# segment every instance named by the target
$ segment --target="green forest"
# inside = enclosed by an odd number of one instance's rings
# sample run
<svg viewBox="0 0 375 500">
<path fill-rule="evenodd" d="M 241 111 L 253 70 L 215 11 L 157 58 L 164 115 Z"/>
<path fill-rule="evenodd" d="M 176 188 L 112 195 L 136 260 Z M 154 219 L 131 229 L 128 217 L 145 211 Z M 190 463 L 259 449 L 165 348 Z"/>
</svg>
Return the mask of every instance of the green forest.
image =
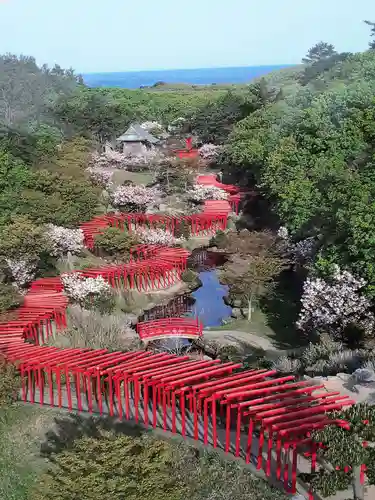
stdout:
<svg viewBox="0 0 375 500">
<path fill-rule="evenodd" d="M 57 227 L 72 236 L 82 223 L 115 208 L 123 211 L 135 208 L 135 200 L 116 202 L 106 183 L 90 174 L 93 161 L 134 122 L 154 122 L 180 145 L 193 136 L 196 147 L 215 146 L 219 152 L 209 167 L 227 183 L 237 184 L 250 194 L 241 214 L 231 219 L 231 228 L 216 234 L 209 244 L 233 255 L 222 274 L 222 281 L 229 286 L 229 302 L 247 313 L 227 327 L 233 330 L 246 323 L 254 335 L 252 311 L 268 314 L 276 296 L 279 310 L 272 318 L 298 340 L 276 359 L 266 359 L 265 353 L 240 359 L 252 367 L 272 367 L 282 374 L 325 376 L 346 373 L 360 382 L 375 373 L 375 24 L 368 21 L 370 46 L 360 53 L 339 52 L 334 46 L 321 41 L 311 48 L 297 66 L 272 73 L 244 85 L 170 86 L 164 83 L 141 89 L 88 88 L 74 70 L 38 65 L 32 56 L 0 55 L 0 315 L 4 323 L 21 303 L 32 279 L 59 276 L 69 262 L 68 253 L 57 250 L 47 231 Z M 0 359 L 0 441 L 6 444 L 0 460 L 0 495 L 3 500 L 81 500 L 155 498 L 167 498 L 275 500 L 286 496 L 242 467 L 213 454 L 125 429 L 97 420 L 64 419 L 57 412 L 33 409 L 13 403 L 21 384 L 15 367 Z M 331 452 L 322 449 L 322 456 L 332 462 L 334 453 L 346 456 L 341 465 L 368 465 L 368 484 L 375 484 L 373 447 L 356 446 L 360 440 L 375 441 L 374 411 L 365 404 L 344 415 L 355 424 L 349 434 L 317 432 L 316 439 L 331 445 Z M 65 333 L 72 347 L 118 348 L 115 313 L 131 312 L 112 295 L 100 304 L 76 303 L 83 309 L 95 309 L 91 318 L 102 325 L 110 321 L 96 339 L 91 324 L 77 324 Z M 150 197 L 161 185 L 168 200 L 191 189 L 198 165 L 170 161 L 157 168 L 151 163 L 119 181 L 122 187 L 135 185 L 131 179 L 144 179 Z M 131 246 L 142 241 L 113 227 L 96 237 L 100 256 L 85 252 L 75 264 L 78 269 L 99 266 L 104 258 L 110 263 L 128 259 Z M 353 477 L 333 471 L 306 479 L 327 497 L 348 487 Z M 36 446 L 49 428 L 48 444 L 55 446 L 30 465 Z M 224 360 L 238 359 L 238 353 L 218 349 L 216 355 Z M 91 339 L 83 345 L 76 339 L 90 328 Z M 26 419 L 33 427 L 23 429 Z M 186 282 L 196 278 L 185 275 Z"/>
</svg>

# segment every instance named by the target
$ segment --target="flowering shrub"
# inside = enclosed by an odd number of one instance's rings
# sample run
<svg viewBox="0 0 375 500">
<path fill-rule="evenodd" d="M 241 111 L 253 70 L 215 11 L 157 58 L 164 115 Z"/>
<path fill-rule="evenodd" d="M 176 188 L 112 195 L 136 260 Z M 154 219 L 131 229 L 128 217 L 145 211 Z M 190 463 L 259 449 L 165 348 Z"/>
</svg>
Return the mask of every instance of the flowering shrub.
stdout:
<svg viewBox="0 0 375 500">
<path fill-rule="evenodd" d="M 217 159 L 219 155 L 222 150 L 221 146 L 217 146 L 209 143 L 210 144 L 205 144 L 199 148 L 199 153 L 200 157 L 208 162 L 213 162 Z"/>
<path fill-rule="evenodd" d="M 199 185 L 195 185 L 188 193 L 188 198 L 194 201 L 201 202 L 208 200 L 225 200 L 228 198 L 228 194 L 223 190 L 214 186 Z"/>
<path fill-rule="evenodd" d="M 61 226 L 57 226 L 53 224 L 47 224 L 47 236 L 49 240 L 51 247 L 51 255 L 58 257 L 65 255 L 69 252 L 72 254 L 79 254 L 83 250 L 84 246 L 84 235 L 81 229 L 69 229 Z"/>
<path fill-rule="evenodd" d="M 155 121 L 145 121 L 147 122 L 143 122 L 140 126 L 149 133 L 157 137 L 164 136 L 165 134 L 165 130 L 163 126 L 159 123 Z"/>
<path fill-rule="evenodd" d="M 5 259 L 7 265 L 13 279 L 17 285 L 17 286 L 22 287 L 26 285 L 32 281 L 35 277 L 38 265 L 38 260 L 30 257 L 25 256 L 21 259 Z"/>
<path fill-rule="evenodd" d="M 144 227 L 138 227 L 135 232 L 138 238 L 142 243 L 149 244 L 156 244 L 168 246 L 173 246 L 182 243 L 183 238 L 175 238 L 171 233 L 159 228 L 157 229 L 152 229 Z"/>
<path fill-rule="evenodd" d="M 295 260 L 302 262 L 310 262 L 316 251 L 317 245 L 316 239 L 314 237 L 310 237 L 299 241 L 291 246 L 290 251 Z"/>
<path fill-rule="evenodd" d="M 367 333 L 372 332 L 374 325 L 374 315 L 370 312 L 371 302 L 361 293 L 366 284 L 365 280 L 359 278 L 355 278 L 349 271 L 341 271 L 337 266 L 334 274 L 330 280 L 326 281 L 320 278 L 307 278 L 304 284 L 302 299 L 302 307 L 299 318 L 297 323 L 297 327 L 303 330 L 314 329 L 327 329 L 332 331 L 332 333 L 341 333 L 344 329 L 350 325 L 357 325 Z"/>
<path fill-rule="evenodd" d="M 317 249 L 317 239 L 314 237 L 309 237 L 299 241 L 295 243 L 289 238 L 289 234 L 288 229 L 284 226 L 280 226 L 277 232 L 277 236 L 283 241 L 285 250 L 294 261 L 305 264 L 311 261 Z"/>
<path fill-rule="evenodd" d="M 181 132 L 186 122 L 186 119 L 183 117 L 179 117 L 175 119 L 168 125 L 167 129 L 169 133 L 176 133 Z"/>
<path fill-rule="evenodd" d="M 126 186 L 121 186 L 119 187 L 111 193 L 111 199 L 112 203 L 115 207 L 119 207 L 129 205 L 135 205 L 138 207 L 144 208 L 150 205 L 156 205 L 160 203 L 161 192 L 156 188 L 149 188 L 142 185 L 128 185 Z"/>
<path fill-rule="evenodd" d="M 96 169 L 110 168 L 125 169 L 125 170 L 131 167 L 144 167 L 151 164 L 156 165 L 163 161 L 164 157 L 161 151 L 155 148 L 150 149 L 143 145 L 142 145 L 136 153 L 130 148 L 121 153 L 112 149 L 111 147 L 107 147 L 103 154 L 94 153 L 91 158 L 91 168 Z"/>
<path fill-rule="evenodd" d="M 110 185 L 112 177 L 113 177 L 113 172 L 110 171 L 100 167 L 88 167 L 87 170 L 89 174 L 90 178 L 95 185 L 100 187 L 104 189 Z"/>
<path fill-rule="evenodd" d="M 64 286 L 64 291 L 69 298 L 82 305 L 86 304 L 88 299 L 99 297 L 104 298 L 108 297 L 112 295 L 112 290 L 109 284 L 104 280 L 103 276 L 99 276 L 96 278 L 86 278 L 79 273 L 73 273 L 69 274 L 61 274 L 61 280 Z"/>
<path fill-rule="evenodd" d="M 280 226 L 277 232 L 277 236 L 280 238 L 285 240 L 289 238 L 289 233 L 288 229 L 284 226 Z"/>
</svg>

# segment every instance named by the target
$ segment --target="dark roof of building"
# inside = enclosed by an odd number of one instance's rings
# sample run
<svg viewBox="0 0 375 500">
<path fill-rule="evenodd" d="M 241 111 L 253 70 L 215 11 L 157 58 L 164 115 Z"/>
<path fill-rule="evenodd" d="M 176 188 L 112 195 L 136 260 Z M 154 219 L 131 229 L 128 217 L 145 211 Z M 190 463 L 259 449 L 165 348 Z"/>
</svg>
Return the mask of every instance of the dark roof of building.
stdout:
<svg viewBox="0 0 375 500">
<path fill-rule="evenodd" d="M 118 142 L 141 142 L 146 141 L 152 144 L 156 144 L 160 142 L 157 138 L 152 135 L 146 130 L 142 128 L 139 124 L 131 124 L 127 131 L 118 138 L 117 139 Z"/>
</svg>

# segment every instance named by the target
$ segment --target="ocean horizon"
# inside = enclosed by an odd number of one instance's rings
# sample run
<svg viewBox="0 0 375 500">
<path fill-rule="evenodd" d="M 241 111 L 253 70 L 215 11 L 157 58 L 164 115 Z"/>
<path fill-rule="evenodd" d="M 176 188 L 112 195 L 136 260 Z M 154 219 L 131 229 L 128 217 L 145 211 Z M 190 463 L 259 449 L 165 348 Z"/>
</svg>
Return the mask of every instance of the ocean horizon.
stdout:
<svg viewBox="0 0 375 500">
<path fill-rule="evenodd" d="M 207 68 L 160 70 L 125 72 L 106 72 L 86 73 L 82 74 L 85 84 L 90 87 L 110 87 L 134 89 L 151 86 L 158 82 L 163 82 L 167 84 L 181 84 L 200 85 L 223 84 L 243 84 L 248 83 L 255 78 L 263 76 L 273 71 L 294 66 L 285 64 L 286 65 L 273 65 L 238 67 L 229 67 Z"/>
</svg>

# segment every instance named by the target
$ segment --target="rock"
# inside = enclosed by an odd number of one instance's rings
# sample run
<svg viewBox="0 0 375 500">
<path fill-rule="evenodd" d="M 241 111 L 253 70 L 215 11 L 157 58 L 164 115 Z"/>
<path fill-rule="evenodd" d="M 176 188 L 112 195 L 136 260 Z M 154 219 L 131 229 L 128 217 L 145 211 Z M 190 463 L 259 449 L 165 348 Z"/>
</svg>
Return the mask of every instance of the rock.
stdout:
<svg viewBox="0 0 375 500">
<path fill-rule="evenodd" d="M 233 308 L 232 311 L 231 315 L 232 317 L 237 319 L 242 317 L 243 316 L 240 308 Z"/>
<path fill-rule="evenodd" d="M 360 368 L 356 370 L 355 370 L 353 374 L 354 378 L 360 383 L 360 382 L 365 383 L 375 382 L 375 373 L 374 371 L 369 369 Z"/>
<path fill-rule="evenodd" d="M 130 321 L 132 325 L 136 325 L 137 324 L 139 320 L 138 321 L 138 316 L 134 314 L 127 314 L 127 317 Z"/>
</svg>

